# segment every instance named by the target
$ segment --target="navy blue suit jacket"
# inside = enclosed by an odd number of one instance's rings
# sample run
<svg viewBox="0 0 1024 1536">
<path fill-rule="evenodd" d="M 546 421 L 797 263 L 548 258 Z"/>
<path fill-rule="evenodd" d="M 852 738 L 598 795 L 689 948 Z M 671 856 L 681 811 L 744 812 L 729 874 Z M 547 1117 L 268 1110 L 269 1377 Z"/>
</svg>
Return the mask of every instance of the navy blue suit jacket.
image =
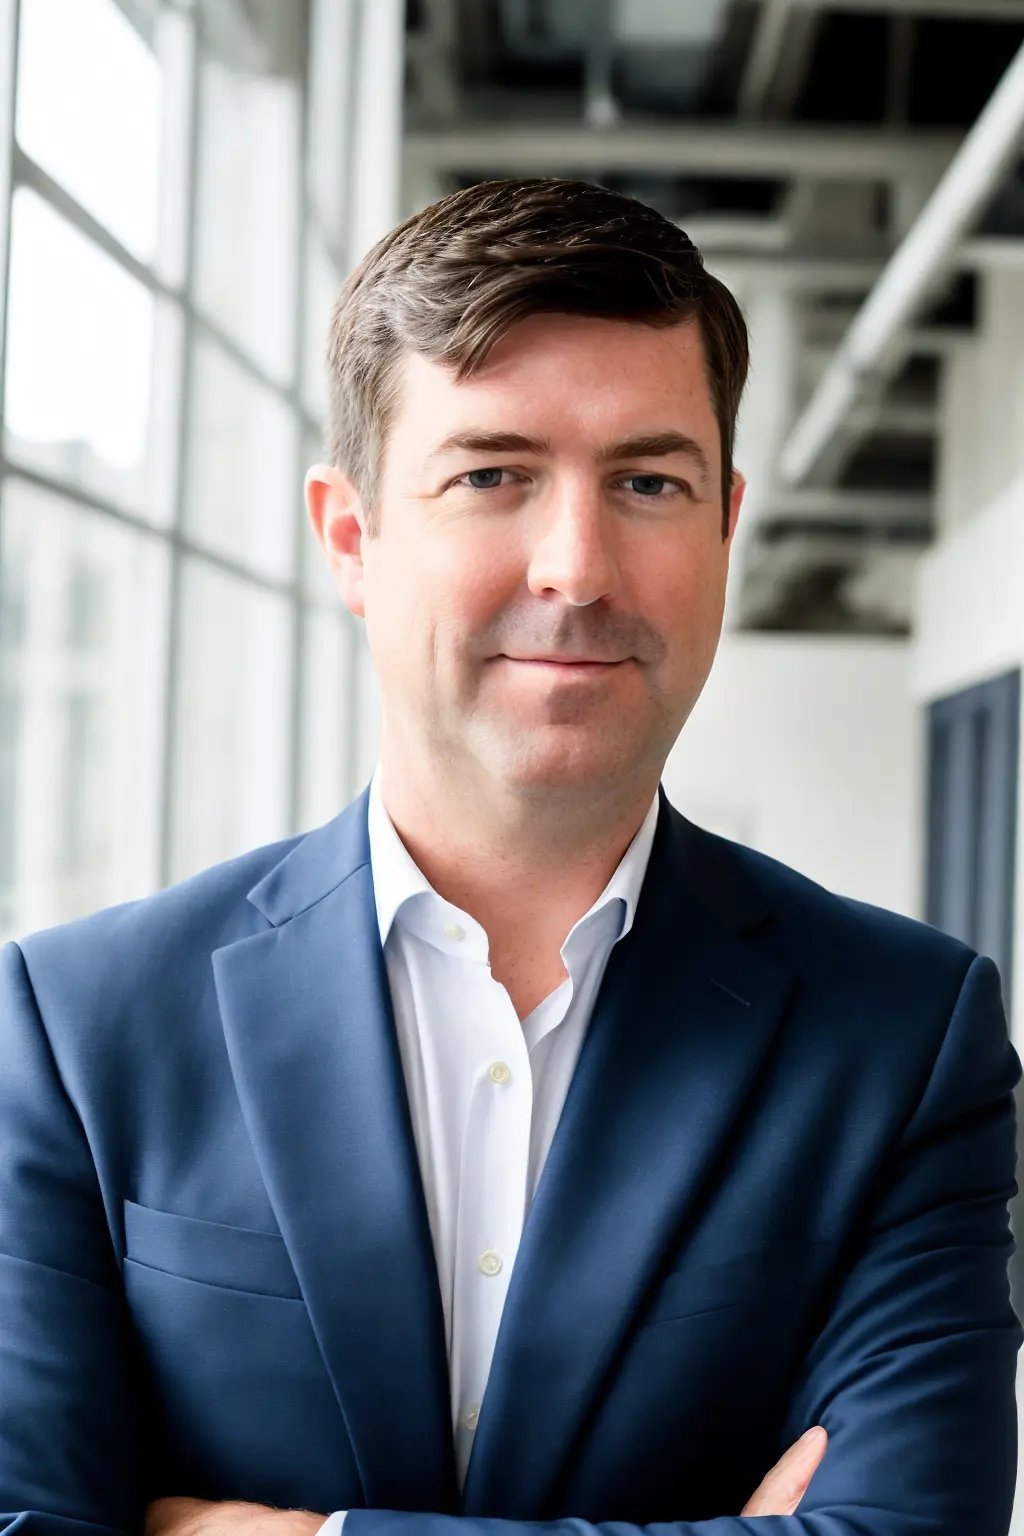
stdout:
<svg viewBox="0 0 1024 1536">
<path fill-rule="evenodd" d="M 606 1536 L 665 1521 L 667 1536 L 1005 1536 L 1015 1470 L 1014 1360 L 1021 1333 L 1009 1304 L 1007 1201 L 1014 1189 L 1013 1088 L 1019 1076 L 991 963 L 929 928 L 832 896 L 778 864 L 698 830 L 663 802 L 634 930 L 614 950 L 516 1262 L 463 1495 L 455 1484 L 442 1311 L 374 911 L 364 796 L 324 829 L 216 868 L 172 890 L 7 947 L 0 995 L 0 1512 L 32 1536 L 138 1533 L 146 1501 L 167 1493 L 351 1512 L 346 1536 L 530 1536 L 524 1522 L 604 1522 Z M 745 1522 L 736 1513 L 783 1448 L 816 1422 L 830 1431 L 828 1452 L 797 1515 Z"/>
</svg>

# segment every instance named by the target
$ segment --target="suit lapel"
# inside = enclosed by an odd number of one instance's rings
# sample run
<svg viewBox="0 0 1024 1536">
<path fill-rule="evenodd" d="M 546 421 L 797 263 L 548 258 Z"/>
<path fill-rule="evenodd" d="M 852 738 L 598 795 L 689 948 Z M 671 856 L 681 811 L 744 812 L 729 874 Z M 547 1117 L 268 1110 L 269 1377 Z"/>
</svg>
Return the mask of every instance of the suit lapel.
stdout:
<svg viewBox="0 0 1024 1536">
<path fill-rule="evenodd" d="M 436 1270 L 376 919 L 368 852 L 365 796 L 328 827 L 309 837 L 249 895 L 275 926 L 214 953 L 215 978 L 232 1071 L 256 1155 L 336 1392 L 369 1507 L 450 1510 L 456 1500 L 444 1327 Z"/>
<path fill-rule="evenodd" d="M 616 1356 L 634 1314 L 726 1142 L 769 1049 L 789 988 L 789 977 L 739 939 L 706 906 L 714 871 L 699 869 L 713 842 L 680 818 L 664 800 L 634 928 L 613 950 L 595 1011 L 521 1243 L 508 1293 L 464 1492 L 464 1513 L 540 1519 L 552 1512 L 545 1502 Z M 732 927 L 744 904 L 733 892 Z M 700 901 L 689 893 L 695 883 L 704 887 Z"/>
</svg>

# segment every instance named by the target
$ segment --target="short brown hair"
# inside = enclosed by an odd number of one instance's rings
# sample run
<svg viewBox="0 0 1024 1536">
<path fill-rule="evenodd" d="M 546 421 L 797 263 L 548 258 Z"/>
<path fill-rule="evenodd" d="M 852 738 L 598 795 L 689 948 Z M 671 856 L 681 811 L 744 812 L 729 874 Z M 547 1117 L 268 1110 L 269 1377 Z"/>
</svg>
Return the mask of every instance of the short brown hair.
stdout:
<svg viewBox="0 0 1024 1536">
<path fill-rule="evenodd" d="M 514 323 L 534 314 L 555 312 L 627 320 L 659 327 L 696 319 L 703 338 L 711 400 L 721 436 L 723 533 L 727 532 L 735 422 L 748 368 L 747 330 L 737 300 L 720 281 L 706 272 L 700 252 L 680 228 L 655 210 L 624 194 L 584 182 L 557 178 L 498 180 L 474 184 L 427 207 L 382 237 L 347 279 L 333 311 L 328 341 L 329 399 L 327 447 L 333 463 L 348 474 L 359 490 L 375 533 L 379 470 L 395 396 L 400 356 L 410 350 L 451 367 L 458 380 L 470 376 Z"/>
</svg>

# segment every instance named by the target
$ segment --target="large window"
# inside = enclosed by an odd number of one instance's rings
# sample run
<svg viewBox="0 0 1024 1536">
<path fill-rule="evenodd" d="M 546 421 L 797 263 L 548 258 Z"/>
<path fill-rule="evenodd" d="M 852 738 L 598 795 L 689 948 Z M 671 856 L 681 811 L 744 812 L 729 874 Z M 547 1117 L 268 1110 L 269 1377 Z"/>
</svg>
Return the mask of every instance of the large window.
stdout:
<svg viewBox="0 0 1024 1536">
<path fill-rule="evenodd" d="M 0 938 L 146 892 L 219 859 L 331 816 L 354 790 L 363 764 L 354 737 L 366 709 L 362 635 L 318 567 L 300 504 L 303 469 L 320 451 L 323 343 L 329 311 L 350 251 L 345 225 L 357 0 L 246 6 L 239 0 L 0 0 L 0 840 Z"/>
</svg>

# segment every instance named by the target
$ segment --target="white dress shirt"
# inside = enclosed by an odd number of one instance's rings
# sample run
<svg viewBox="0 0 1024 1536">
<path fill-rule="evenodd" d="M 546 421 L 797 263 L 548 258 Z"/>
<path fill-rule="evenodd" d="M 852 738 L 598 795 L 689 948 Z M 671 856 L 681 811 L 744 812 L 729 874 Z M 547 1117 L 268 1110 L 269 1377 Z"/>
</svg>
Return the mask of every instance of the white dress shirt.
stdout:
<svg viewBox="0 0 1024 1536">
<path fill-rule="evenodd" d="M 445 1324 L 457 1475 L 463 1485 L 506 1295 L 523 1228 L 556 1128 L 611 949 L 631 929 L 658 816 L 658 796 L 597 902 L 573 925 L 560 951 L 568 977 L 520 1022 L 506 988 L 491 975 L 487 932 L 470 915 L 442 899 L 422 874 L 399 837 L 382 803 L 378 770 L 370 784 L 368 830 L 377 915 L 436 1263 Z M 322 1528 L 322 1536 L 339 1536 L 344 1512 L 336 1512 Z"/>
</svg>

